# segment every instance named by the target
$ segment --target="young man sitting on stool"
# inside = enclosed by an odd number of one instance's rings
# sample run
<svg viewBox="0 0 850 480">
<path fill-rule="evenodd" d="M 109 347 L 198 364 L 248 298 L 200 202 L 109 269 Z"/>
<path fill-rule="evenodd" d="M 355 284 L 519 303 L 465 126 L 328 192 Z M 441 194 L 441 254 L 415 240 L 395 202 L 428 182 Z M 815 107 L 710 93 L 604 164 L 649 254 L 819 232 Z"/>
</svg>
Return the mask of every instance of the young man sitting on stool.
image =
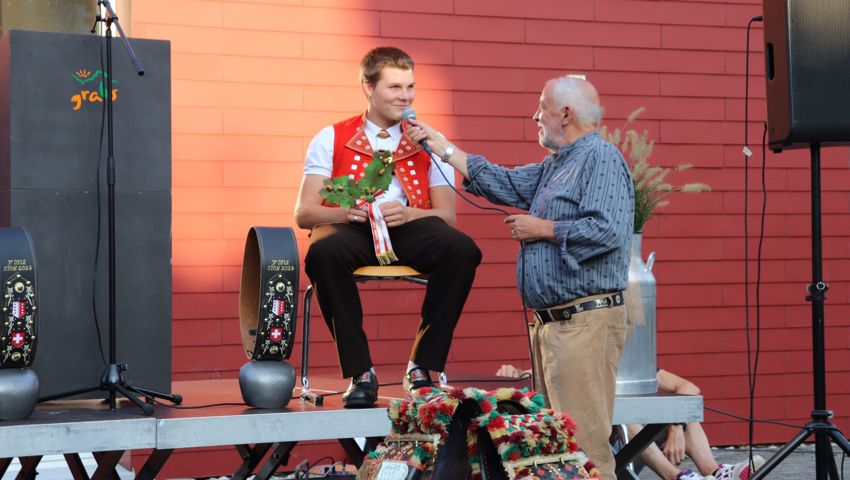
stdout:
<svg viewBox="0 0 850 480">
<path fill-rule="evenodd" d="M 400 49 L 380 46 L 368 52 L 361 61 L 361 86 L 368 103 L 366 112 L 325 128 L 315 136 L 308 149 L 302 182 L 295 210 L 295 219 L 300 228 L 312 229 L 310 246 L 305 259 L 305 270 L 311 281 L 325 321 L 336 344 L 343 376 L 353 378 L 343 398 L 345 408 L 372 407 L 377 400 L 378 384 L 363 325 L 362 308 L 353 272 L 360 267 L 380 264 L 371 226 L 378 213 L 369 214 L 364 207 L 341 208 L 329 206 L 320 193 L 328 179 L 347 176 L 356 182 L 364 177 L 366 168 L 374 159 L 378 150 L 391 155 L 394 169 L 391 182 L 384 192 L 374 192 L 375 202 L 386 224 L 394 255 L 400 263 L 429 276 L 420 323 L 404 379 L 405 387 L 409 390 L 433 385 L 429 372 L 444 370 L 454 330 L 470 290 L 482 254 L 470 237 L 455 229 L 455 195 L 448 183 L 454 181 L 453 170 L 434 162 L 419 144 L 410 140 L 402 126 L 402 114 L 415 99 L 413 60 Z"/>
</svg>

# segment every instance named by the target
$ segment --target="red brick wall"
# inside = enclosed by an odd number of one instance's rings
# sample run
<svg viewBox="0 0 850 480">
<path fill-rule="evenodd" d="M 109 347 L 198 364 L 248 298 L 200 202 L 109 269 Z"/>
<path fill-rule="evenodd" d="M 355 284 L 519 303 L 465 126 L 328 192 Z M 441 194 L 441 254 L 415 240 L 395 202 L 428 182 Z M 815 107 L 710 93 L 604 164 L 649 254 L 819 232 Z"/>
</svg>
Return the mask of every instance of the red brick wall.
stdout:
<svg viewBox="0 0 850 480">
<path fill-rule="evenodd" d="M 746 22 L 762 12 L 759 0 L 673 1 L 609 0 L 580 1 L 448 0 L 393 2 L 382 0 L 145 0 L 131 3 L 134 36 L 172 40 L 173 133 L 174 379 L 233 378 L 244 361 L 237 326 L 237 292 L 244 237 L 250 225 L 290 225 L 305 149 L 312 135 L 327 124 L 365 109 L 357 81 L 357 61 L 368 48 L 387 43 L 407 49 L 417 61 L 417 111 L 463 147 L 509 165 L 538 161 L 543 156 L 531 118 L 544 80 L 565 73 L 584 73 L 601 91 L 608 126 L 618 127 L 636 107 L 648 107 L 635 127 L 649 130 L 658 145 L 651 161 L 668 166 L 688 161 L 697 167 L 674 178 L 676 182 L 701 181 L 712 185 L 712 192 L 677 196 L 645 226 L 644 252 L 657 251 L 659 364 L 700 384 L 708 406 L 746 415 L 747 409 L 746 351 L 744 321 L 743 159 L 744 57 Z M 762 286 L 762 329 L 756 416 L 803 424 L 811 409 L 810 307 L 803 299 L 810 276 L 809 169 L 805 151 L 768 155 L 768 200 Z M 491 372 L 504 361 L 527 366 L 526 343 L 514 273 L 516 250 L 499 216 L 476 210 L 459 201 L 459 227 L 476 238 L 485 255 L 450 356 L 449 371 Z M 837 410 L 839 427 L 850 430 L 850 232 L 847 149 L 824 150 L 824 278 L 831 283 L 826 311 L 829 406 Z M 416 286 L 386 286 L 396 294 L 382 305 L 372 286 L 364 293 L 368 330 L 380 370 L 400 374 L 416 324 L 421 292 Z M 750 145 L 756 151 L 766 116 L 760 27 L 752 33 Z M 177 453 L 168 472 L 185 476 L 225 473 L 238 462 L 235 452 L 199 462 L 195 453 Z M 746 424 L 706 411 L 706 430 L 714 444 L 746 443 Z M 318 322 L 312 359 L 316 372 L 337 373 L 336 360 L 328 335 Z M 758 426 L 756 442 L 783 442 L 794 432 L 777 426 Z M 308 459 L 339 451 L 328 444 L 299 450 Z M 750 162 L 750 189 L 759 188 L 760 151 Z M 760 211 L 761 195 L 750 195 L 750 214 Z M 758 232 L 759 218 L 750 215 L 750 234 Z M 756 239 L 750 239 L 750 259 L 755 258 Z M 302 255 L 307 236 L 299 231 Z M 300 344 L 291 360 L 298 365 Z"/>
</svg>

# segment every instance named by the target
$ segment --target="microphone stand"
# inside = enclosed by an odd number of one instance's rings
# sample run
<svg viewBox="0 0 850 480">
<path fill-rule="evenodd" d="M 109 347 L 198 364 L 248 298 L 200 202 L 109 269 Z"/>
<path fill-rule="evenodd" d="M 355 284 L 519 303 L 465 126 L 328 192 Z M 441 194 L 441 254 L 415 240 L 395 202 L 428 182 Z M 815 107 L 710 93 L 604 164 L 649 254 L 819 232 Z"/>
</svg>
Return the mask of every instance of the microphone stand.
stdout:
<svg viewBox="0 0 850 480">
<path fill-rule="evenodd" d="M 155 398 L 160 398 L 179 405 L 182 401 L 182 396 L 178 394 L 168 394 L 128 384 L 125 379 L 123 372 L 127 371 L 127 364 L 117 364 L 116 278 L 115 205 L 115 189 L 116 179 L 114 154 L 112 82 L 112 34 L 111 25 L 115 25 L 136 71 L 140 76 L 144 75 L 144 70 L 121 27 L 109 0 L 98 0 L 98 7 L 103 6 L 106 11 L 105 18 L 97 14 L 92 34 L 98 22 L 103 22 L 106 28 L 105 38 L 106 46 L 106 85 L 103 93 L 106 109 L 107 137 L 108 239 L 108 321 L 109 327 L 108 350 L 109 362 L 102 376 L 99 386 L 38 399 L 44 401 L 101 390 L 109 392 L 107 399 L 110 410 L 116 410 L 116 394 L 121 394 L 137 406 L 146 415 L 150 415 L 155 411 L 152 404 Z M 148 403 L 141 402 L 139 396 L 143 396 Z"/>
</svg>

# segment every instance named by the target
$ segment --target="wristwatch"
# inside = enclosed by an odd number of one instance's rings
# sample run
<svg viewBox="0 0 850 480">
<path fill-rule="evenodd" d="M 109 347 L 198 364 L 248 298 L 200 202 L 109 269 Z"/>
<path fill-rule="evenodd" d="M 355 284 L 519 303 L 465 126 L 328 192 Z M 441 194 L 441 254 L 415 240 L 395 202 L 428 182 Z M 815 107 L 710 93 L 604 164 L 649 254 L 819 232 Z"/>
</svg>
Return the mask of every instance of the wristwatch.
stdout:
<svg viewBox="0 0 850 480">
<path fill-rule="evenodd" d="M 441 158 L 443 162 L 448 162 L 450 158 L 453 154 L 455 150 L 455 145 L 450 143 L 449 144 L 446 148 Z"/>
</svg>

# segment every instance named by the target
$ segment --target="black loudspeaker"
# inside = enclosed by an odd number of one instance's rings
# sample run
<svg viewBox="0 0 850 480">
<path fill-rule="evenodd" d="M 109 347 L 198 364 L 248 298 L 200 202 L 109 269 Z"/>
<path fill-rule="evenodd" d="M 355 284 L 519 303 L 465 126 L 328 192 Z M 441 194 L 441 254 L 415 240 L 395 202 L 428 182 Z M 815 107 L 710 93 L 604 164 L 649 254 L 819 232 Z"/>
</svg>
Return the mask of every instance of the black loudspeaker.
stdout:
<svg viewBox="0 0 850 480">
<path fill-rule="evenodd" d="M 769 142 L 773 151 L 796 148 L 807 148 L 812 143 L 819 143 L 824 146 L 835 145 L 850 145 L 850 0 L 764 0 L 764 24 Z"/>
<path fill-rule="evenodd" d="M 19 226 L 28 229 L 39 264 L 39 355 L 33 366 L 41 382 L 41 398 L 98 385 L 104 370 L 97 341 L 92 300 L 94 294 L 104 353 L 108 355 L 108 291 L 106 153 L 105 139 L 101 135 L 104 91 L 101 36 L 10 30 L 0 42 L 0 226 Z M 133 45 L 147 72 L 138 77 L 119 41 L 113 44 L 113 67 L 116 191 L 116 259 L 117 363 L 128 363 L 127 381 L 158 391 L 171 391 L 171 161 L 170 50 L 169 42 L 133 39 Z"/>
</svg>

